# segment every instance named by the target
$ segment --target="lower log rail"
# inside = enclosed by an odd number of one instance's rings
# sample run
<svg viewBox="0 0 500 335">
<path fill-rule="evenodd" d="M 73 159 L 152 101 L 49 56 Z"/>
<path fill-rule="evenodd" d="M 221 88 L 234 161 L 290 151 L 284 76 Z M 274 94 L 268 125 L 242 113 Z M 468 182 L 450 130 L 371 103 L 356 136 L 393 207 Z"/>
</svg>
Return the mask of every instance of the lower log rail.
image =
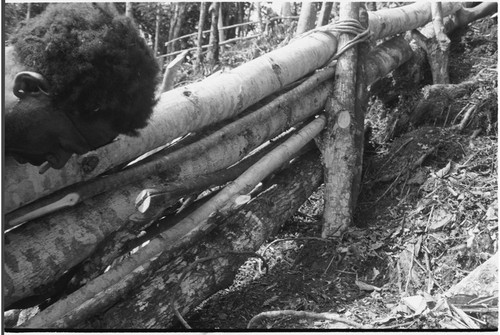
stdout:
<svg viewBox="0 0 500 335">
<path fill-rule="evenodd" d="M 93 328 L 97 326 L 104 329 L 123 329 L 168 328 L 176 325 L 176 319 L 170 305 L 170 296 L 181 287 L 181 293 L 177 295 L 176 303 L 180 313 L 184 315 L 210 296 L 231 284 L 238 269 L 247 258 L 236 254 L 202 263 L 185 277 L 181 284 L 177 281 L 186 267 L 197 259 L 223 253 L 229 250 L 242 251 L 255 251 L 286 222 L 321 183 L 323 175 L 319 152 L 315 151 L 305 155 L 265 184 L 264 190 L 256 197 L 233 213 L 219 219 L 216 228 L 206 236 L 196 245 L 176 255 L 173 260 L 157 271 L 154 277 L 143 283 L 139 289 L 134 292 L 133 296 L 117 304 L 99 316 L 95 316 L 76 326 L 80 328 Z M 272 217 L 267 213 L 273 213 Z"/>
<path fill-rule="evenodd" d="M 214 217 L 216 227 L 189 248 L 176 250 L 168 256 L 169 261 L 157 270 L 154 276 L 150 276 L 124 300 L 113 306 L 100 306 L 107 310 L 104 314 L 98 309 L 92 309 L 93 315 L 78 315 L 66 314 L 64 318 L 46 326 L 32 325 L 31 320 L 20 326 L 28 328 L 34 327 L 81 328 L 124 329 L 167 328 L 175 325 L 175 317 L 170 305 L 170 296 L 182 288 L 176 302 L 181 314 L 185 314 L 211 295 L 231 284 L 239 267 L 247 259 L 236 253 L 225 258 L 218 258 L 211 262 L 204 262 L 186 276 L 180 284 L 177 280 L 187 267 L 197 259 L 232 251 L 254 252 L 271 236 L 275 234 L 284 222 L 293 215 L 314 190 L 319 186 L 322 180 L 322 168 L 318 151 L 313 151 L 296 160 L 286 169 L 282 171 L 266 182 L 261 193 L 244 205 L 226 215 Z"/>
</svg>

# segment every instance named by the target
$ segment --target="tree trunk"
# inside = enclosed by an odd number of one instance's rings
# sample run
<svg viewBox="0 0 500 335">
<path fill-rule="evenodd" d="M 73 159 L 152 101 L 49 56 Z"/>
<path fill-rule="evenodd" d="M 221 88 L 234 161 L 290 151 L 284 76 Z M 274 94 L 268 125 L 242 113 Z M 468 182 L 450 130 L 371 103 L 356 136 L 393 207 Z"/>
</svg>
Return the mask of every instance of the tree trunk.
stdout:
<svg viewBox="0 0 500 335">
<path fill-rule="evenodd" d="M 126 2 L 126 6 L 125 15 L 126 16 L 132 19 L 134 19 L 133 16 L 133 3 L 131 2 Z"/>
<path fill-rule="evenodd" d="M 196 72 L 200 71 L 200 70 L 203 60 L 202 46 L 203 44 L 203 32 L 204 26 L 206 19 L 206 10 L 208 3 L 204 2 L 201 2 L 200 7 L 200 13 L 198 26 L 197 47 L 198 48 L 197 52 L 197 56 L 195 64 L 195 70 Z"/>
<path fill-rule="evenodd" d="M 80 181 L 91 179 L 109 169 L 134 159 L 146 152 L 164 144 L 173 139 L 205 126 L 236 115 L 252 104 L 288 85 L 325 64 L 336 51 L 336 38 L 319 32 L 293 42 L 286 46 L 271 52 L 215 78 L 208 78 L 201 82 L 187 86 L 185 90 L 173 90 L 162 94 L 148 126 L 140 131 L 140 136 L 136 137 L 121 136 L 117 141 L 88 154 L 72 157 L 62 170 L 51 169 L 41 176 L 37 167 L 28 164 L 20 165 L 10 157 L 6 157 L 4 171 L 6 178 L 4 185 L 5 194 L 14 195 L 5 198 L 5 211 L 9 212 L 36 199 L 62 188 Z M 431 20 L 430 6 L 426 3 L 417 3 L 395 9 L 379 10 L 376 17 L 369 13 L 370 25 L 374 39 L 390 36 L 423 25 Z M 443 15 L 449 15 L 453 10 L 457 10 L 456 4 L 443 3 Z M 9 55 L 7 46 L 5 56 Z"/>
<path fill-rule="evenodd" d="M 330 1 L 323 1 L 321 9 L 318 17 L 318 21 L 316 27 L 318 28 L 329 23 L 330 16 L 332 11 L 332 8 L 334 3 Z"/>
<path fill-rule="evenodd" d="M 170 22 L 169 37 L 169 41 L 176 40 L 176 41 L 172 43 L 168 44 L 167 53 L 174 52 L 172 51 L 178 50 L 178 46 L 179 42 L 177 39 L 180 35 L 180 31 L 184 22 L 186 14 L 186 2 L 174 2 L 173 16 Z M 167 57 L 167 61 L 169 61 L 173 58 L 168 59 Z"/>
<path fill-rule="evenodd" d="M 255 3 L 257 14 L 258 25 L 259 33 L 263 33 L 264 32 L 264 28 L 263 24 L 262 19 L 261 7 L 260 2 L 255 2 Z"/>
<path fill-rule="evenodd" d="M 355 140 L 356 132 L 364 126 L 357 124 L 358 117 L 355 113 L 357 61 L 357 45 L 344 52 L 338 60 L 333 94 L 326 106 L 326 110 L 328 117 L 328 125 L 322 138 L 321 148 L 324 159 L 325 169 L 325 206 L 323 216 L 324 223 L 322 233 L 322 237 L 340 236 L 351 223 L 355 202 L 353 188 L 356 180 L 357 170 L 357 164 L 361 153 L 356 150 Z M 340 20 L 347 19 L 358 20 L 358 3 L 340 3 Z M 339 44 L 343 45 L 352 39 L 352 35 L 340 34 Z"/>
<path fill-rule="evenodd" d="M 242 2 L 238 2 L 236 3 L 237 7 L 237 22 L 235 23 L 243 23 L 244 21 L 244 16 L 245 12 L 244 7 L 244 3 Z M 246 36 L 246 26 L 241 26 L 243 27 L 237 27 L 236 30 L 236 36 L 241 37 Z"/>
<path fill-rule="evenodd" d="M 220 2 L 214 2 L 211 7 L 212 12 L 211 15 L 211 25 L 210 44 L 213 46 L 209 50 L 209 61 L 212 67 L 216 65 L 219 61 L 219 37 L 218 26 L 219 22 Z"/>
<path fill-rule="evenodd" d="M 161 17 L 160 12 L 161 14 L 161 4 L 157 4 L 156 15 L 155 37 L 154 44 L 154 54 L 156 55 L 160 54 L 158 53 L 160 32 Z"/>
<path fill-rule="evenodd" d="M 219 5 L 219 13 L 217 23 L 218 35 L 219 37 L 218 42 L 221 43 L 225 41 L 226 39 L 226 30 L 223 29 L 225 25 L 224 23 L 225 21 L 225 15 L 226 11 L 224 10 L 225 4 L 226 3 L 220 2 Z"/>
<path fill-rule="evenodd" d="M 31 17 L 31 3 L 27 3 L 26 19 L 27 22 Z"/>
<path fill-rule="evenodd" d="M 283 2 L 281 8 L 281 16 L 288 17 L 292 16 L 291 6 L 291 2 Z M 284 24 L 286 28 L 290 27 L 292 21 L 288 18 L 283 20 Z"/>
<path fill-rule="evenodd" d="M 308 31 L 314 28 L 317 14 L 316 9 L 316 4 L 313 2 L 302 2 L 302 6 L 299 19 L 297 26 L 296 35 L 299 35 Z"/>
</svg>

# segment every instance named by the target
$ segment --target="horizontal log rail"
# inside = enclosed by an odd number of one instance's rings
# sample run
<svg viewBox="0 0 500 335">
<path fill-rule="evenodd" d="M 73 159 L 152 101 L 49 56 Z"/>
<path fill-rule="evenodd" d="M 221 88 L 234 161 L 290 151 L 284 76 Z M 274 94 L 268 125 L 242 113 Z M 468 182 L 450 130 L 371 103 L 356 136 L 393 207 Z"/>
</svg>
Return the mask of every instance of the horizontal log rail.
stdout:
<svg viewBox="0 0 500 335">
<path fill-rule="evenodd" d="M 251 105 L 323 66 L 337 51 L 337 41 L 335 36 L 319 32 L 313 33 L 229 71 L 216 76 L 211 76 L 200 82 L 166 92 L 161 96 L 149 125 L 141 131 L 138 137 L 121 136 L 114 142 L 95 151 L 82 156 L 73 156 L 62 170 L 51 169 L 41 176 L 37 167 L 16 164 L 13 159 L 7 157 L 4 170 L 7 177 L 3 184 L 6 194 L 13 195 L 5 198 L 5 211 L 9 212 L 36 199 L 77 182 L 90 179 L 116 166 L 132 160 L 141 155 L 178 137 L 206 126 L 237 115 Z M 407 6 L 368 13 L 370 28 L 374 39 L 388 37 L 426 24 L 431 21 L 430 5 L 426 3 L 416 3 Z M 459 3 L 443 3 L 443 15 L 449 15 L 462 7 Z"/>
</svg>

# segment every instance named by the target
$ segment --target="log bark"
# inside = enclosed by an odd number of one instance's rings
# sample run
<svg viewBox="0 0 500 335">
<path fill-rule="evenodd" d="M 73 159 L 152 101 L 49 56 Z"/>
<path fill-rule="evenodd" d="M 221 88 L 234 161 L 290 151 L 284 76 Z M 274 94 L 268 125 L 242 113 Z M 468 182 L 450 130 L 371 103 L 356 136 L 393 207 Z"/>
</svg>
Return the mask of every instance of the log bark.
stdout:
<svg viewBox="0 0 500 335">
<path fill-rule="evenodd" d="M 195 246 L 176 255 L 173 260 L 161 268 L 154 277 L 145 282 L 133 295 L 117 304 L 102 314 L 77 325 L 82 328 L 123 329 L 162 329 L 174 327 L 178 323 L 170 307 L 170 298 L 181 286 L 181 293 L 177 295 L 176 303 L 182 315 L 192 310 L 208 297 L 231 284 L 238 269 L 244 260 L 239 255 L 232 255 L 202 264 L 185 278 L 182 283 L 176 283 L 179 276 L 193 260 L 231 250 L 255 251 L 269 238 L 273 236 L 287 219 L 291 216 L 320 184 L 322 179 L 322 169 L 318 151 L 303 157 L 281 173 L 274 179 L 268 182 L 261 194 L 236 212 L 217 223 L 217 228 Z"/>
<path fill-rule="evenodd" d="M 412 49 L 408 42 L 401 36 L 397 36 L 375 47 L 368 55 L 365 66 L 366 68 L 366 84 L 370 85 L 379 79 L 383 78 L 392 71 L 409 60 L 413 55 Z"/>
<path fill-rule="evenodd" d="M 55 281 L 65 272 L 90 255 L 108 235 L 124 227 L 129 227 L 129 217 L 134 214 L 135 208 L 134 203 L 136 195 L 144 188 L 164 187 L 165 183 L 156 177 L 152 177 L 141 183 L 129 185 L 118 190 L 95 197 L 73 208 L 30 222 L 28 227 L 6 234 L 5 261 L 6 265 L 4 278 L 5 296 L 4 302 L 7 306 L 12 303 L 31 296 L 42 287 L 47 286 Z M 164 158 L 170 180 L 172 196 L 170 201 L 174 202 L 180 194 L 174 195 L 183 185 L 176 184 L 176 178 L 185 179 L 211 170 L 216 171 L 235 162 L 261 142 L 285 129 L 287 125 L 294 124 L 321 109 L 333 84 L 323 84 L 317 89 L 313 90 L 314 85 L 309 87 L 305 83 L 301 91 L 291 91 L 291 95 L 284 95 L 272 103 L 275 107 L 265 106 L 260 110 L 261 116 L 257 114 L 241 119 L 236 125 L 228 126 L 231 132 L 221 132 L 209 146 L 214 150 L 206 150 L 207 146 L 203 146 L 191 156 L 181 155 L 175 152 Z M 403 43 L 395 43 L 388 41 L 372 52 L 369 57 L 368 78 L 375 78 L 375 74 L 382 74 L 375 65 L 383 66 L 388 71 L 396 67 L 411 55 L 407 51 L 389 52 L 383 45 L 393 45 L 403 49 L 409 48 Z M 233 155 L 231 159 L 225 159 L 218 165 L 207 165 L 207 159 L 202 157 L 202 153 L 208 156 L 220 156 L 220 152 Z M 217 138 L 224 138 L 226 145 L 217 149 Z M 280 121 L 270 121 L 269 114 L 282 119 Z M 38 255 L 33 264 L 26 256 Z M 293 95 L 300 98 L 297 104 L 293 102 Z M 74 238 L 76 231 L 80 237 L 87 236 L 86 239 Z M 267 125 L 267 127 L 255 128 L 255 124 Z M 251 141 L 249 134 L 255 134 L 255 138 Z M 390 66 L 390 55 L 395 55 Z M 102 178 L 94 181 L 98 183 L 104 182 Z M 265 133 L 255 132 L 260 129 Z M 243 126 L 246 122 L 247 131 Z M 192 157 L 199 158 L 198 162 Z M 303 113 L 309 110 L 310 114 Z"/>
<path fill-rule="evenodd" d="M 141 131 L 138 137 L 121 136 L 113 143 L 85 155 L 72 157 L 61 171 L 51 169 L 41 176 L 38 172 L 38 168 L 28 164 L 20 165 L 10 157 L 6 157 L 4 173 L 7 177 L 3 185 L 6 193 L 4 211 L 9 212 L 34 200 L 77 182 L 90 179 L 118 165 L 134 159 L 144 153 L 167 143 L 173 139 L 206 126 L 237 115 L 249 106 L 284 87 L 325 64 L 336 52 L 337 42 L 335 37 L 319 32 L 297 40 L 282 48 L 271 52 L 219 76 L 212 76 L 201 82 L 167 92 L 162 94 L 148 126 Z M 430 4 L 426 3 L 417 3 L 412 5 L 369 13 L 370 28 L 374 39 L 388 37 L 424 25 L 431 20 Z M 460 4 L 443 3 L 443 16 L 448 15 L 460 8 Z"/>
<path fill-rule="evenodd" d="M 352 187 L 355 183 L 356 173 L 355 169 L 358 157 L 361 153 L 356 150 L 355 143 L 356 131 L 364 126 L 356 124 L 359 118 L 355 115 L 357 61 L 358 55 L 356 45 L 343 53 L 338 60 L 333 93 L 325 107 L 328 117 L 328 124 L 323 135 L 320 148 L 322 152 L 325 169 L 325 186 L 324 195 L 325 203 L 324 207 L 322 237 L 339 236 L 351 223 L 355 201 Z M 359 16 L 357 3 L 340 3 L 340 20 L 351 19 L 358 20 Z M 339 46 L 345 45 L 353 38 L 351 34 L 340 34 Z"/>
</svg>

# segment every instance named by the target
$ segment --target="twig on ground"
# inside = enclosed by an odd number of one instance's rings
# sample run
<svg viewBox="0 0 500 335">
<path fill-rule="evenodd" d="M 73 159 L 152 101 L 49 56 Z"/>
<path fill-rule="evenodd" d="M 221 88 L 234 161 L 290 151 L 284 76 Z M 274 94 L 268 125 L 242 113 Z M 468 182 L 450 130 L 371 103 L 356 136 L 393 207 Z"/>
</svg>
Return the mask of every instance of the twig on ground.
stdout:
<svg viewBox="0 0 500 335">
<path fill-rule="evenodd" d="M 427 150 L 418 160 L 414 162 L 411 168 L 412 169 L 413 169 L 423 164 L 424 160 L 431 154 L 436 150 L 438 149 L 440 145 L 436 145 Z"/>
<path fill-rule="evenodd" d="M 316 240 L 326 242 L 332 242 L 332 240 L 330 239 L 315 237 L 298 237 L 294 238 L 289 238 L 277 239 L 273 241 L 268 245 L 265 248 L 262 252 L 262 254 L 263 257 L 265 253 L 270 246 L 276 243 L 285 241 L 296 240 Z"/>
<path fill-rule="evenodd" d="M 401 295 L 403 293 L 402 290 L 402 280 L 401 271 L 401 267 L 399 262 L 396 262 L 397 274 L 398 287 L 399 291 L 399 295 Z"/>
<path fill-rule="evenodd" d="M 375 201 L 375 205 L 376 204 L 392 189 L 395 184 L 399 179 L 404 170 L 403 168 L 399 173 L 395 179 L 382 195 Z"/>
<path fill-rule="evenodd" d="M 477 106 L 478 105 L 473 105 L 468 109 L 459 125 L 458 126 L 459 131 L 463 131 L 465 128 L 468 122 L 473 113 L 474 112 L 478 109 Z"/>
<path fill-rule="evenodd" d="M 413 246 L 413 250 L 411 253 L 411 261 L 408 272 L 407 279 L 405 286 L 405 292 L 408 292 L 409 283 L 410 283 L 412 275 L 413 266 L 415 258 L 414 252 L 415 246 L 414 244 Z"/>
<path fill-rule="evenodd" d="M 391 162 L 391 161 L 395 156 L 398 153 L 407 145 L 415 139 L 412 137 L 411 137 L 402 144 L 389 158 L 378 170 L 376 174 L 377 176 L 381 170 L 382 171 L 385 166 L 389 163 Z"/>
<path fill-rule="evenodd" d="M 432 272 L 430 268 L 429 256 L 427 251 L 425 249 L 424 251 L 424 256 L 427 272 L 428 276 L 427 291 L 428 294 L 431 294 L 433 286 L 434 286 L 434 279 L 432 275 Z"/>
<path fill-rule="evenodd" d="M 253 327 L 255 323 L 265 318 L 272 318 L 284 316 L 292 316 L 300 318 L 307 318 L 320 319 L 338 322 L 343 323 L 356 328 L 367 328 L 360 324 L 350 320 L 340 317 L 336 314 L 330 313 L 318 313 L 302 311 L 288 310 L 281 310 L 277 311 L 269 311 L 260 313 L 252 318 L 247 325 L 247 330 Z"/>
<path fill-rule="evenodd" d="M 409 322 L 393 325 L 388 326 L 384 326 L 373 328 L 376 329 L 399 329 L 408 326 L 410 326 L 416 322 L 417 321 L 409 321 Z"/>
</svg>

